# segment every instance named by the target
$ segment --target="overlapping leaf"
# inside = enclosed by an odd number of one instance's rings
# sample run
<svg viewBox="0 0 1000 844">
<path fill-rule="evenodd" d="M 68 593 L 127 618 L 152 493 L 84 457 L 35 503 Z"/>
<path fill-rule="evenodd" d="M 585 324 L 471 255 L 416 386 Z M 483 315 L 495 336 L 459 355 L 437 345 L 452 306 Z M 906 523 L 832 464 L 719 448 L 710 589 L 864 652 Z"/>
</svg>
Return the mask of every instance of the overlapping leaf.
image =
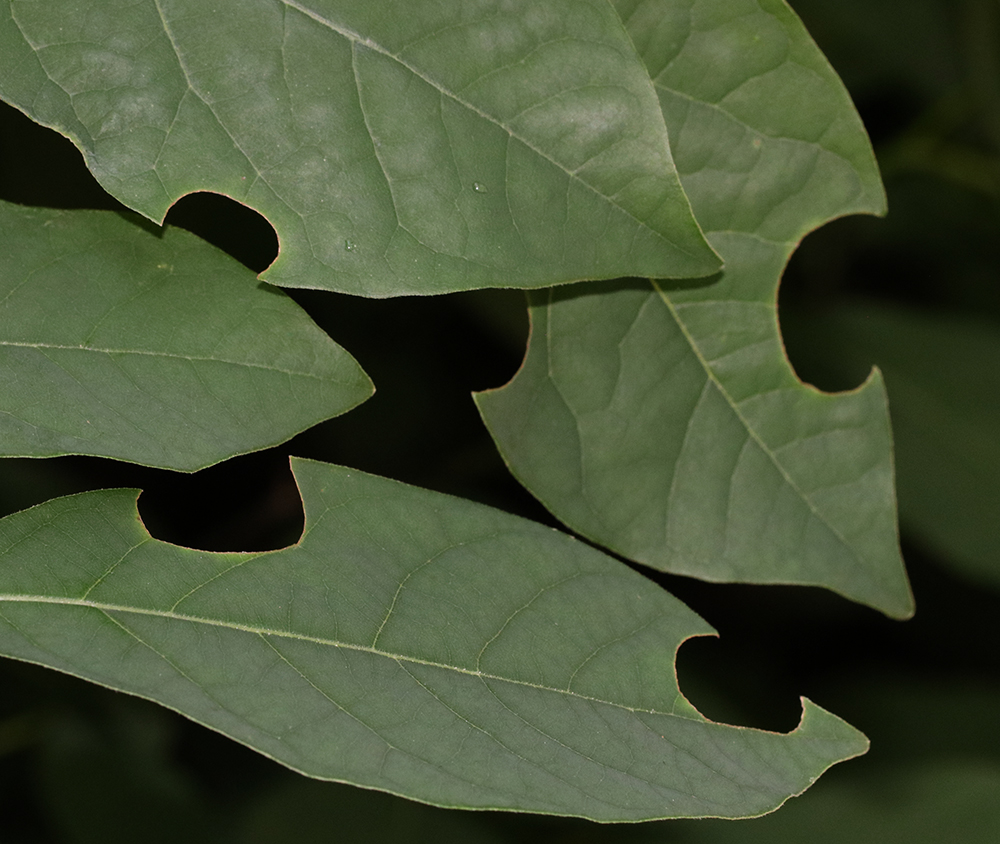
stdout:
<svg viewBox="0 0 1000 844">
<path fill-rule="evenodd" d="M 720 266 L 697 227 L 676 176 L 656 98 L 640 60 L 606 0 L 518 0 L 500 5 L 422 0 L 401 6 L 392 0 L 238 0 L 221 9 L 198 0 L 145 0 L 133 4 L 98 0 L 8 0 L 11 15 L 0 23 L 0 97 L 72 138 L 105 188 L 127 205 L 158 221 L 177 198 L 200 189 L 226 194 L 260 211 L 277 229 L 282 253 L 265 277 L 277 285 L 332 289 L 371 296 L 442 292 L 488 286 L 541 286 L 563 281 L 637 273 L 669 277 L 706 276 Z"/>
<path fill-rule="evenodd" d="M 680 695 L 672 665 L 682 640 L 711 631 L 700 618 L 643 577 L 568 536 L 489 508 L 328 464 L 294 461 L 307 521 L 298 545 L 264 554 L 208 554 L 152 540 L 136 517 L 134 491 L 103 491 L 58 499 L 0 521 L 0 651 L 161 702 L 307 774 L 372 787 L 443 805 L 516 809 L 618 820 L 691 815 L 736 816 L 764 813 L 805 788 L 832 763 L 865 751 L 865 737 L 826 711 L 806 702 L 801 726 L 788 736 L 705 721 Z"/>
<path fill-rule="evenodd" d="M 353 358 L 329 339 L 289 297 L 256 281 L 253 273 L 207 243 L 180 229 L 167 228 L 159 235 L 113 212 L 35 210 L 0 202 L 0 455 L 9 456 L 100 455 L 155 466 L 191 471 L 236 455 L 282 442 L 302 430 L 356 406 L 372 393 L 372 385 Z"/>
<path fill-rule="evenodd" d="M 900 617 L 910 613 L 912 602 L 897 545 L 890 431 L 881 377 L 876 373 L 854 394 L 825 396 L 799 382 L 784 356 L 777 324 L 776 289 L 783 265 L 803 234 L 837 214 L 883 211 L 883 194 L 866 136 L 842 86 L 794 15 L 781 0 L 622 0 L 616 3 L 656 84 L 683 185 L 711 243 L 725 260 L 725 271 L 713 286 L 682 291 L 656 282 L 622 282 L 532 294 L 532 339 L 524 366 L 508 387 L 477 397 L 485 419 L 514 473 L 564 522 L 599 543 L 656 568 L 717 580 L 819 584 Z"/>
</svg>

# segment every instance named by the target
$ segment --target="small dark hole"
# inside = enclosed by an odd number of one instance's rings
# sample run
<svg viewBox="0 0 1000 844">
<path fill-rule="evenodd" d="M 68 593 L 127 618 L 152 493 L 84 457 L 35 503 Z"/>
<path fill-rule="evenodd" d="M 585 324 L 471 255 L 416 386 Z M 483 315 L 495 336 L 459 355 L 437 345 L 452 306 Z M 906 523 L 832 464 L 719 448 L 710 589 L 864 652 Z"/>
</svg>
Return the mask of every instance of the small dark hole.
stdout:
<svg viewBox="0 0 1000 844">
<path fill-rule="evenodd" d="M 304 520 L 302 504 L 285 452 L 278 448 L 256 453 L 237 457 L 195 473 L 187 474 L 94 457 L 71 456 L 44 460 L 17 459 L 0 461 L 0 516 L 25 509 L 56 497 L 94 490 L 127 488 L 142 490 L 138 506 L 145 528 L 157 539 L 186 547 L 210 551 L 264 551 L 280 549 L 296 543 L 301 536 Z"/>
<path fill-rule="evenodd" d="M 264 551 L 280 549 L 295 543 L 301 536 L 304 520 L 301 499 L 285 455 L 276 449 L 233 459 L 193 474 L 159 472 L 145 486 L 139 501 L 140 513 L 149 532 L 158 539 L 182 546 L 209 551 Z"/>
<path fill-rule="evenodd" d="M 275 230 L 265 217 L 253 209 L 223 195 L 207 192 L 197 192 L 179 199 L 170 210 L 165 223 L 186 229 L 226 252 L 256 273 L 261 273 L 274 261 L 278 253 L 278 240 Z"/>
</svg>

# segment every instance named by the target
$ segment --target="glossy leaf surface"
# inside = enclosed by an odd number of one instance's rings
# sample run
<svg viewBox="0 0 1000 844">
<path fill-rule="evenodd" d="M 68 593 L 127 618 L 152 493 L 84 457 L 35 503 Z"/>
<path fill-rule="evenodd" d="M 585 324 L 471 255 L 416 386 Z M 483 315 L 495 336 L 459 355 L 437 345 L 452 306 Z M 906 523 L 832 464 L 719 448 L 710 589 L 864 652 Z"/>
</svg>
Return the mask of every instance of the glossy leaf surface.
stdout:
<svg viewBox="0 0 1000 844">
<path fill-rule="evenodd" d="M 884 389 L 878 373 L 851 395 L 825 396 L 798 381 L 784 355 L 777 323 L 776 290 L 785 262 L 801 236 L 835 215 L 884 209 L 882 190 L 866 136 L 844 90 L 792 12 L 782 2 L 661 0 L 623 2 L 616 3 L 655 81 L 685 191 L 726 268 L 713 286 L 683 291 L 658 282 L 624 281 L 531 294 L 532 338 L 523 368 L 506 388 L 477 396 L 484 417 L 514 473 L 566 524 L 604 546 L 653 567 L 712 580 L 819 584 L 898 617 L 913 610 L 896 536 L 891 441 Z"/>
<path fill-rule="evenodd" d="M 136 516 L 134 491 L 91 492 L 52 501 L 0 521 L 0 649 L 6 655 L 48 666 L 161 702 L 307 774 L 373 787 L 441 805 L 528 810 L 609 820 L 761 814 L 806 788 L 828 765 L 866 751 L 865 737 L 829 713 L 806 701 L 801 726 L 789 736 L 722 725 L 703 719 L 679 693 L 672 657 L 684 638 L 712 632 L 700 618 L 642 576 L 567 536 L 492 509 L 343 468 L 297 460 L 293 464 L 306 512 L 305 532 L 296 547 L 262 554 L 208 554 L 152 540 Z"/>
<path fill-rule="evenodd" d="M 670 277 L 706 276 L 720 266 L 693 220 L 671 159 L 663 121 L 645 69 L 606 0 L 518 0 L 504 5 L 424 0 L 407 3 L 404 14 L 393 0 L 238 0 L 221 11 L 198 0 L 144 0 L 139 3 L 8 0 L 10 15 L 0 23 L 0 96 L 74 140 L 102 185 L 125 204 L 159 222 L 177 198 L 197 190 L 218 191 L 260 211 L 277 229 L 282 253 L 265 277 L 277 285 L 322 288 L 372 296 L 443 292 L 489 286 L 536 286 L 634 273 Z"/>
<path fill-rule="evenodd" d="M 303 310 L 284 294 L 257 281 L 252 272 L 191 233 L 168 227 L 157 235 L 141 222 L 112 212 L 35 210 L 0 202 L 0 455 L 13 456 L 100 455 L 153 466 L 192 471 L 236 455 L 274 445 L 321 421 L 353 408 L 371 395 L 372 384 L 353 358 L 318 328 Z"/>
</svg>

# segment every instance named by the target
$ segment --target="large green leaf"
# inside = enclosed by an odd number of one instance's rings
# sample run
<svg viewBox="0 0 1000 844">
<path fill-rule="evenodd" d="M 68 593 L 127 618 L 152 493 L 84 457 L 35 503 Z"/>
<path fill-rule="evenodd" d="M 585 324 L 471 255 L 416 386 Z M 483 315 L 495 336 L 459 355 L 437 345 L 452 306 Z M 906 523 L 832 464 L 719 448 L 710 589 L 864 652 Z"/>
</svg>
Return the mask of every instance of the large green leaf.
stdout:
<svg viewBox="0 0 1000 844">
<path fill-rule="evenodd" d="M 594 541 L 652 567 L 714 580 L 819 584 L 897 616 L 909 615 L 913 605 L 897 544 L 890 432 L 883 385 L 877 372 L 856 393 L 826 396 L 798 381 L 783 352 L 777 323 L 776 291 L 782 269 L 798 240 L 810 229 L 839 214 L 883 210 L 883 194 L 868 141 L 844 89 L 785 3 L 747 0 L 616 2 L 655 81 L 685 189 L 710 241 L 727 263 L 715 285 L 695 290 L 675 290 L 661 283 L 625 281 L 531 294 L 532 336 L 524 366 L 508 387 L 477 396 L 480 409 L 512 470 L 560 519 Z"/>
<path fill-rule="evenodd" d="M 679 693 L 673 656 L 685 638 L 712 632 L 700 618 L 642 576 L 563 534 L 484 506 L 326 464 L 294 461 L 307 519 L 301 541 L 290 549 L 260 554 L 210 553 L 181 548 L 151 538 L 138 520 L 133 490 L 102 491 L 57 499 L 0 521 L 0 652 L 156 700 L 306 774 L 372 787 L 443 805 L 527 810 L 613 820 L 692 816 L 740 816 L 766 813 L 813 782 L 830 764 L 866 751 L 865 737 L 834 716 L 806 701 L 801 726 L 789 736 L 722 725 L 703 719 Z"/>
<path fill-rule="evenodd" d="M 101 184 L 122 202 L 158 221 L 178 197 L 202 189 L 228 195 L 260 211 L 277 229 L 282 251 L 265 278 L 282 286 L 319 287 L 372 296 L 442 292 L 488 286 L 536 286 L 632 273 L 671 277 L 707 276 L 720 266 L 691 215 L 670 156 L 663 122 L 648 76 L 613 11 L 604 0 L 528 0 L 473 5 L 455 0 L 415 0 L 402 6 L 393 0 L 238 0 L 221 8 L 196 0 L 43 0 L 9 0 L 10 16 L 0 22 L 0 97 L 74 140 Z"/>
<path fill-rule="evenodd" d="M 372 394 L 371 382 L 348 353 L 332 342 L 288 296 L 257 281 L 254 274 L 215 248 L 183 230 L 167 228 L 157 235 L 142 221 L 110 212 L 31 209 L 0 203 L 0 455 L 42 457 L 67 454 L 101 455 L 159 467 L 191 471 L 242 453 L 274 445 L 319 422 L 351 409 Z"/>
</svg>

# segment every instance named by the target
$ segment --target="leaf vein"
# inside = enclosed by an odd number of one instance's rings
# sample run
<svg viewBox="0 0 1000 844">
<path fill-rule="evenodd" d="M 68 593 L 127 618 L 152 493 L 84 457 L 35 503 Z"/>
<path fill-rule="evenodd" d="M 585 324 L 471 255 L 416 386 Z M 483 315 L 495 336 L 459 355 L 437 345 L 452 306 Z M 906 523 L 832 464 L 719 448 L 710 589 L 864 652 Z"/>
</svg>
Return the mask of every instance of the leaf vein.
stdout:
<svg viewBox="0 0 1000 844">
<path fill-rule="evenodd" d="M 412 656 L 380 650 L 364 645 L 300 633 L 211 618 L 186 615 L 166 610 L 127 606 L 82 599 L 41 595 L 0 594 L 0 603 L 34 603 L 93 609 L 104 614 L 113 613 L 142 615 L 233 630 L 252 634 L 312 643 L 317 645 L 368 654 L 400 662 L 437 668 L 460 674 L 554 693 L 613 707 L 627 711 L 670 717 L 680 717 L 668 711 L 635 707 L 618 702 L 599 698 L 506 676 L 498 675 Z"/>
<path fill-rule="evenodd" d="M 825 516 L 816 506 L 810 497 L 804 493 L 779 459 L 777 454 L 768 445 L 742 412 L 739 405 L 725 388 L 712 367 L 703 355 L 696 341 L 675 309 L 667 293 L 656 281 L 651 279 L 650 282 L 681 331 L 706 375 L 707 381 L 717 389 L 748 434 L 756 443 L 773 464 L 784 480 L 806 505 L 810 511 L 853 556 L 854 550 L 843 535 Z"/>
<path fill-rule="evenodd" d="M 307 372 L 285 369 L 267 364 L 204 356 L 178 354 L 171 352 L 106 348 L 84 345 L 73 345 L 38 342 L 28 342 L 0 340 L 0 347 L 25 348 L 35 350 L 77 351 L 114 356 L 143 356 L 181 360 L 190 363 L 218 363 L 267 371 L 322 381 L 330 380 L 323 376 Z"/>
<path fill-rule="evenodd" d="M 558 168 L 572 181 L 578 182 L 640 225 L 654 232 L 660 237 L 686 255 L 694 255 L 689 250 L 676 243 L 661 232 L 651 228 L 646 221 L 641 220 L 630 211 L 619 204 L 614 198 L 603 193 L 582 178 L 575 172 L 523 137 L 504 121 L 460 97 L 458 93 L 447 89 L 443 84 L 422 72 L 399 55 L 395 54 L 384 46 L 348 28 L 341 26 L 294 0 L 278 0 L 282 3 L 295 9 L 354 43 L 359 44 L 397 62 L 412 74 L 460 105 L 507 132 L 512 137 L 517 139 L 536 154 Z"/>
</svg>

